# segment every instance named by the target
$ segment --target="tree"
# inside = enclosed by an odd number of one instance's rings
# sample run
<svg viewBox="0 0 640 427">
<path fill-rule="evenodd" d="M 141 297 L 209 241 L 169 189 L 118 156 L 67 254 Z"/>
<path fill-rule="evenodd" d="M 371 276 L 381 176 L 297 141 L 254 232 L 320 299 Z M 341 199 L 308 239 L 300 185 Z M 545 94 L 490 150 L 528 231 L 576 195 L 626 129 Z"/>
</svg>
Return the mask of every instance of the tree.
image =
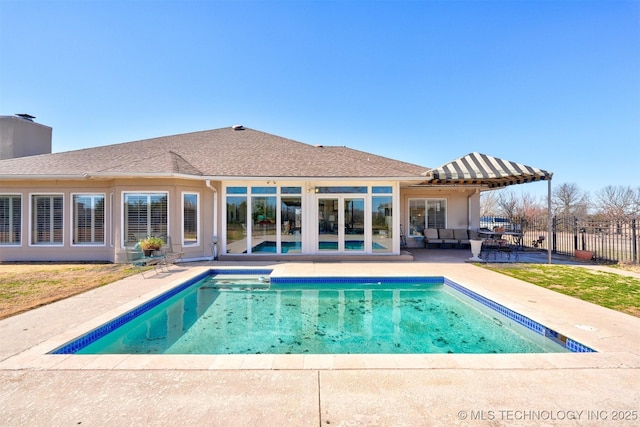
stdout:
<svg viewBox="0 0 640 427">
<path fill-rule="evenodd" d="M 481 193 L 480 204 L 480 216 L 494 216 L 498 214 L 498 191 L 485 191 Z"/>
<path fill-rule="evenodd" d="M 505 190 L 499 194 L 498 199 L 498 205 L 503 215 L 508 218 L 516 218 L 519 209 L 519 201 L 517 197 L 513 191 L 509 190 Z"/>
<path fill-rule="evenodd" d="M 544 198 L 544 201 L 538 200 L 533 196 L 529 193 L 522 193 L 520 198 L 519 209 L 519 216 L 528 220 L 538 217 L 542 216 L 546 216 L 547 212 L 547 205 L 546 198 Z"/>
<path fill-rule="evenodd" d="M 596 196 L 595 205 L 599 214 L 609 219 L 616 220 L 621 220 L 628 219 L 639 216 L 640 194 L 640 187 L 634 190 L 632 187 L 619 185 L 617 186 L 609 185 L 596 192 Z"/>
<path fill-rule="evenodd" d="M 581 190 L 577 184 L 573 183 L 562 183 L 554 188 L 552 191 L 552 210 L 555 215 L 576 216 L 582 217 L 586 216 L 590 203 L 588 194 Z"/>
<path fill-rule="evenodd" d="M 529 193 L 525 192 L 518 194 L 512 188 L 498 191 L 490 191 L 482 194 L 481 203 L 481 216 L 502 216 L 508 218 L 515 223 L 519 223 L 523 230 L 527 228 L 529 224 L 535 223 L 537 218 L 546 218 L 547 208 L 546 201 L 537 200 L 534 196 Z"/>
</svg>

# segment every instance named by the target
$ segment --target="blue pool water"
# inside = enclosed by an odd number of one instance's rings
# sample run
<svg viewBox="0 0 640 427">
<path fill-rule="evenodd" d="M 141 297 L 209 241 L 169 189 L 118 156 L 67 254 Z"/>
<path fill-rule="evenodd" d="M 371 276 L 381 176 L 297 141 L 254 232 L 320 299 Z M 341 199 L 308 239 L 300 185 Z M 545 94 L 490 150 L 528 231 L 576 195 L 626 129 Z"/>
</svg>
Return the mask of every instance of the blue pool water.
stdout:
<svg viewBox="0 0 640 427">
<path fill-rule="evenodd" d="M 483 298 L 444 278 L 318 278 L 312 279 L 290 278 L 274 278 L 269 284 L 262 272 L 258 275 L 211 274 L 177 288 L 54 351 L 53 353 L 102 354 L 264 354 L 435 353 L 526 353 L 580 351 L 591 350 L 501 306 L 488 308 Z"/>
<path fill-rule="evenodd" d="M 275 241 L 264 241 L 251 248 L 253 253 L 276 253 L 277 246 Z M 301 251 L 301 242 L 295 241 L 281 241 L 281 253 L 287 253 L 290 251 Z M 345 243 L 345 249 L 352 250 L 364 250 L 364 242 L 360 241 L 351 241 L 347 240 Z M 319 242 L 319 250 L 338 250 L 338 242 Z M 373 241 L 372 248 L 374 250 L 386 249 L 385 246 Z"/>
</svg>

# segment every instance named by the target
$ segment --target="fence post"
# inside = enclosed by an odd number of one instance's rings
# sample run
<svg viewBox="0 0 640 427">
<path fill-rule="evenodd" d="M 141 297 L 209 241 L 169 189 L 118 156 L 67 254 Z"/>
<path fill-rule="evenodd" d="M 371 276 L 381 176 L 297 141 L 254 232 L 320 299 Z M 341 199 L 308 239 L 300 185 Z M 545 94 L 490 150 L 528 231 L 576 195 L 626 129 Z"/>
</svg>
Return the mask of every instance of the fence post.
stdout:
<svg viewBox="0 0 640 427">
<path fill-rule="evenodd" d="M 574 216 L 573 218 L 573 222 L 574 246 L 574 251 L 578 249 L 578 232 L 577 221 L 577 217 Z"/>
<path fill-rule="evenodd" d="M 632 219 L 632 246 L 633 262 L 640 262 L 640 259 L 638 255 L 638 237 L 636 224 L 636 219 Z"/>
<path fill-rule="evenodd" d="M 557 216 L 554 216 L 552 222 L 552 252 L 555 253 L 557 252 Z"/>
</svg>

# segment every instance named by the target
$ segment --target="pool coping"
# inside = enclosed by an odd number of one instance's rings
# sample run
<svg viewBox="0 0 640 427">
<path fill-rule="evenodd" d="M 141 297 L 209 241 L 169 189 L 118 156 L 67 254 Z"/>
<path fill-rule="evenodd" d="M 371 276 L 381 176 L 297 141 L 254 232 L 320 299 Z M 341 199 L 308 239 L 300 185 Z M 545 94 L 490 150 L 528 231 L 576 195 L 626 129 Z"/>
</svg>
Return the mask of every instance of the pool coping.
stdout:
<svg viewBox="0 0 640 427">
<path fill-rule="evenodd" d="M 491 354 L 420 354 L 398 355 L 375 354 L 322 355 L 59 355 L 47 353 L 152 298 L 209 269 L 223 267 L 218 262 L 202 266 L 184 266 L 166 275 L 156 277 L 153 288 L 142 282 L 149 291 L 131 296 L 126 302 L 102 311 L 85 314 L 91 319 L 65 328 L 63 312 L 56 321 L 61 323 L 63 332 L 40 341 L 23 343 L 24 350 L 4 356 L 0 363 L 0 370 L 287 370 L 428 369 L 546 369 L 587 368 L 640 368 L 640 319 L 566 296 L 468 264 L 394 264 L 390 273 L 388 264 L 362 263 L 288 263 L 271 265 L 272 277 L 287 276 L 305 277 L 339 275 L 344 276 L 389 276 L 398 275 L 443 276 L 465 287 L 538 322 L 595 350 L 595 353 Z M 102 298 L 108 298 L 111 291 L 126 292 L 126 284 L 145 279 L 133 277 L 110 285 L 100 293 Z M 67 305 L 80 307 L 83 296 L 71 297 Z M 246 263 L 242 266 L 223 266 L 227 268 L 248 269 Z M 21 319 L 0 321 L 0 326 Z M 56 303 L 49 308 L 55 311 Z"/>
</svg>

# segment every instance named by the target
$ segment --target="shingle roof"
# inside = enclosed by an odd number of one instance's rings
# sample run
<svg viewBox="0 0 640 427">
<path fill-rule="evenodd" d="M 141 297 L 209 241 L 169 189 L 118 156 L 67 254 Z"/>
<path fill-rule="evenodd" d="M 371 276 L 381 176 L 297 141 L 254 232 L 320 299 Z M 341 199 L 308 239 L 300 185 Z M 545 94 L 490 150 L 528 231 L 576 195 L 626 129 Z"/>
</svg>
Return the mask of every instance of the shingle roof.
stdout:
<svg viewBox="0 0 640 427">
<path fill-rule="evenodd" d="M 181 174 L 198 176 L 243 177 L 399 177 L 416 178 L 426 171 L 426 167 L 395 160 L 345 147 L 314 146 L 250 129 L 236 130 L 225 128 L 156 138 L 112 145 L 0 161 L 0 177 L 25 175 L 62 176 L 76 176 L 96 174 L 105 175 L 147 174 L 156 175 Z"/>
</svg>

